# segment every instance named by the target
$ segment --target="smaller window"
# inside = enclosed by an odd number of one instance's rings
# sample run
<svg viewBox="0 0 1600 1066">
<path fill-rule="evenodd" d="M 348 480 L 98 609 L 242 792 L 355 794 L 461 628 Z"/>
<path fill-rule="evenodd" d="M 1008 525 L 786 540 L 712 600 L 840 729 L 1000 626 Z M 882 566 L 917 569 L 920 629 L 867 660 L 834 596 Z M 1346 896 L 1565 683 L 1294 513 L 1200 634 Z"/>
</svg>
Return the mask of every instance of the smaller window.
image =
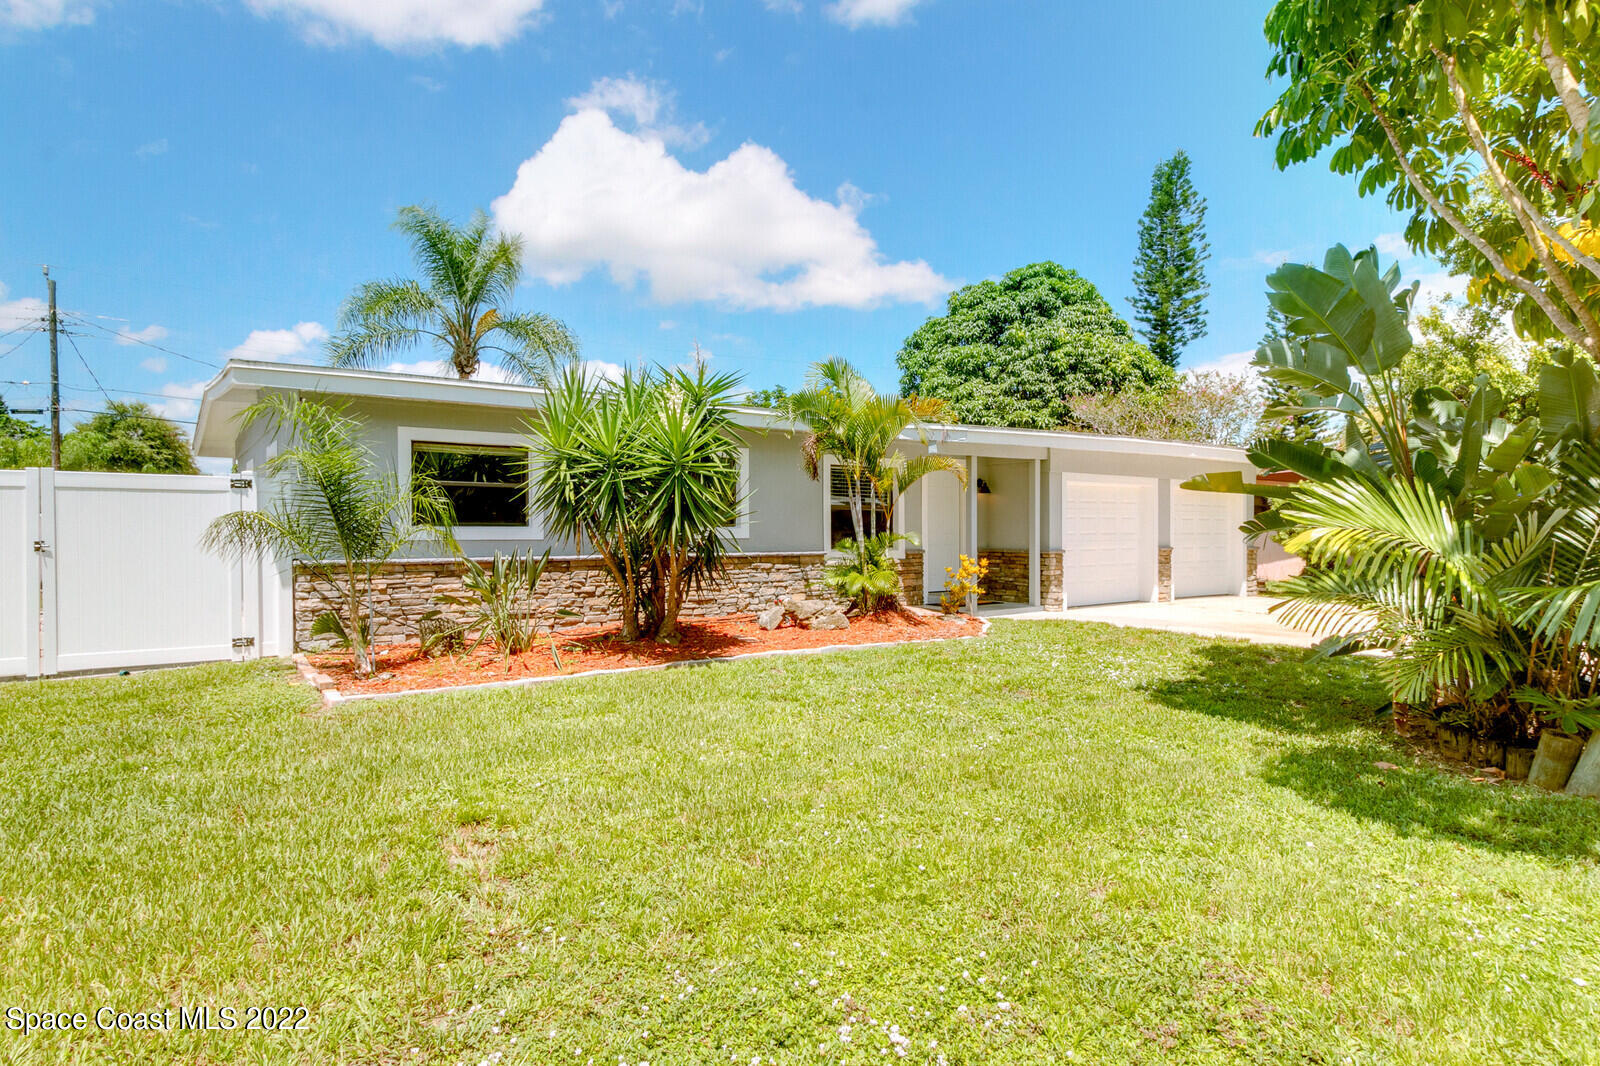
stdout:
<svg viewBox="0 0 1600 1066">
<path fill-rule="evenodd" d="M 829 517 L 828 548 L 833 548 L 843 539 L 855 539 L 855 530 L 851 507 L 850 477 L 844 468 L 834 465 L 829 468 L 828 488 L 828 505 Z M 889 531 L 888 509 L 869 480 L 861 485 L 862 503 L 862 523 L 864 534 L 869 537 Z"/>
<path fill-rule="evenodd" d="M 458 526 L 505 527 L 526 527 L 529 523 L 528 500 L 528 451 L 523 448 L 415 442 L 412 449 L 413 480 L 428 478 L 438 485 L 451 502 Z"/>
</svg>

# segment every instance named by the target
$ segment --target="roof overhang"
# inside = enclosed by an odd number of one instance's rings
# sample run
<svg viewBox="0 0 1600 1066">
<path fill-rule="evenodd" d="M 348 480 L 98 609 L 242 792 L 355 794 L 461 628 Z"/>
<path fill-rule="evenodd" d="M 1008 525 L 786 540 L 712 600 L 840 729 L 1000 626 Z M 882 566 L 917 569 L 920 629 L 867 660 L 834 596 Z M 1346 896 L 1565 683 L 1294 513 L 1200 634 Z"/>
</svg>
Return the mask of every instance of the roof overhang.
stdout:
<svg viewBox="0 0 1600 1066">
<path fill-rule="evenodd" d="M 194 437 L 194 450 L 199 456 L 235 458 L 238 414 L 267 393 L 282 392 L 478 407 L 532 410 L 545 390 L 521 384 L 245 360 L 230 360 L 203 389 Z M 1106 436 L 1074 432 L 959 425 L 931 425 L 904 435 L 910 441 L 925 439 L 931 450 L 951 455 L 1000 454 L 1045 459 L 1051 450 L 1137 454 L 1251 466 L 1244 449 L 1195 443 Z M 734 407 L 734 422 L 744 428 L 793 432 L 803 428 L 758 407 Z"/>
</svg>

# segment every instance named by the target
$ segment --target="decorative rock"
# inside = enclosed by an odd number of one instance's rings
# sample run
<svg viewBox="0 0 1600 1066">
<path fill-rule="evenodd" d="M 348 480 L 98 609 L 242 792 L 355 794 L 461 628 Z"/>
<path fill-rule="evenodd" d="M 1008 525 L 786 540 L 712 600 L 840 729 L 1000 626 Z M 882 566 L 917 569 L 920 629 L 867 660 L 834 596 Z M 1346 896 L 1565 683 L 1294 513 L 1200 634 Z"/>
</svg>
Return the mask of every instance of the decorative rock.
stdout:
<svg viewBox="0 0 1600 1066">
<path fill-rule="evenodd" d="M 1528 775 L 1528 783 L 1549 791 L 1559 791 L 1567 784 L 1576 763 L 1583 750 L 1583 742 L 1575 737 L 1547 730 L 1540 737 L 1539 744 Z"/>
<path fill-rule="evenodd" d="M 783 604 L 776 604 L 757 614 L 757 623 L 763 630 L 775 630 L 781 626 L 787 613 Z"/>
<path fill-rule="evenodd" d="M 1596 733 L 1590 739 L 1568 780 L 1565 791 L 1570 794 L 1596 798 L 1600 798 L 1600 741 L 1595 740 Z"/>
<path fill-rule="evenodd" d="M 848 628 L 849 622 L 843 611 L 835 607 L 831 607 L 812 616 L 807 623 L 809 628 L 817 630 L 840 630 Z"/>
<path fill-rule="evenodd" d="M 782 600 L 782 604 L 799 622 L 806 623 L 820 613 L 834 609 L 834 605 L 827 601 L 796 596 L 787 596 Z"/>
</svg>

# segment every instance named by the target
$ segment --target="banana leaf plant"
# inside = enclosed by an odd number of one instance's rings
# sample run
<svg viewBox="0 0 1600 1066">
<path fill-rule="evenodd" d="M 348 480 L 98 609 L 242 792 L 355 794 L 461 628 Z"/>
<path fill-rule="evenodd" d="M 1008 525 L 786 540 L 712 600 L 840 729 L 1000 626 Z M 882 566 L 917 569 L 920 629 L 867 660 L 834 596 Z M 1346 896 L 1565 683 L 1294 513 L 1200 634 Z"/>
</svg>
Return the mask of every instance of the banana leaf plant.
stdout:
<svg viewBox="0 0 1600 1066">
<path fill-rule="evenodd" d="M 1600 696 L 1596 666 L 1600 644 L 1600 391 L 1593 362 L 1578 354 L 1561 357 L 1540 373 L 1540 416 L 1510 422 L 1501 395 L 1483 378 L 1465 403 L 1436 387 L 1401 395 L 1396 367 L 1411 345 L 1409 317 L 1417 286 L 1402 286 L 1397 268 L 1381 269 L 1376 251 L 1335 247 L 1319 267 L 1289 264 L 1269 276 L 1270 301 L 1287 319 L 1286 336 L 1260 347 L 1254 365 L 1292 399 L 1272 414 L 1320 413 L 1338 420 L 1343 438 L 1335 443 L 1262 440 L 1249 453 L 1259 469 L 1295 471 L 1303 480 L 1293 485 L 1248 483 L 1239 473 L 1202 475 L 1185 483 L 1187 489 L 1255 494 L 1268 499 L 1267 509 L 1240 529 L 1245 536 L 1271 535 L 1308 563 L 1304 574 L 1273 585 L 1282 602 L 1274 607 L 1288 623 L 1331 635 L 1315 651 L 1322 656 L 1373 647 L 1391 653 L 1380 661 L 1395 701 L 1450 715 L 1485 732 L 1535 729 L 1540 721 L 1578 724 Z"/>
</svg>

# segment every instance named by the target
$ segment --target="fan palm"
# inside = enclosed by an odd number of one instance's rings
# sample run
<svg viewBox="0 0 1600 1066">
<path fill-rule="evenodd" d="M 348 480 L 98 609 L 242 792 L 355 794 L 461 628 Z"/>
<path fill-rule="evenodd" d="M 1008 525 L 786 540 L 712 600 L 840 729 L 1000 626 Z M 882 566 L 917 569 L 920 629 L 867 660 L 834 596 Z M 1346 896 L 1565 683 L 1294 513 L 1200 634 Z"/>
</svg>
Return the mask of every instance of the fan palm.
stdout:
<svg viewBox="0 0 1600 1066">
<path fill-rule="evenodd" d="M 479 371 L 486 353 L 493 353 L 511 375 L 530 382 L 543 380 L 577 354 L 577 341 L 562 322 L 546 314 L 512 312 L 508 306 L 522 275 L 523 248 L 519 238 L 494 231 L 489 217 L 479 210 L 465 226 L 457 226 L 427 206 L 402 207 L 394 226 L 410 239 L 413 255 L 424 280 L 399 279 L 368 282 L 355 290 L 341 312 L 340 333 L 326 345 L 332 366 L 370 368 L 425 340 L 432 340 L 450 367 L 463 380 Z"/>
<path fill-rule="evenodd" d="M 360 425 L 337 406 L 274 393 L 243 411 L 245 426 L 265 421 L 269 432 L 287 431 L 288 447 L 265 463 L 263 470 L 279 491 L 263 510 L 230 512 L 214 520 L 207 529 L 201 545 L 220 554 L 292 557 L 333 590 L 339 606 L 337 626 L 324 622 L 321 628 L 349 642 L 359 674 L 372 673 L 369 618 L 373 576 L 406 545 L 435 541 L 452 545 L 450 503 L 441 490 L 423 480 L 414 480 L 408 496 L 394 476 L 374 474 L 373 456 L 360 442 Z"/>
<path fill-rule="evenodd" d="M 828 456 L 844 477 L 854 536 L 849 543 L 863 572 L 870 566 L 869 542 L 881 533 L 892 532 L 894 509 L 901 495 L 923 477 L 936 471 L 950 471 L 965 485 L 967 476 L 964 465 L 953 457 L 934 454 L 908 456 L 895 446 L 910 431 L 925 443 L 925 424 L 948 419 L 943 402 L 878 392 L 850 363 L 837 357 L 812 365 L 804 388 L 778 400 L 774 416 L 807 426 L 801 445 L 802 468 L 814 480 L 821 480 Z M 882 512 L 886 529 L 876 529 L 877 515 Z M 879 502 L 869 513 L 869 501 Z"/>
</svg>

